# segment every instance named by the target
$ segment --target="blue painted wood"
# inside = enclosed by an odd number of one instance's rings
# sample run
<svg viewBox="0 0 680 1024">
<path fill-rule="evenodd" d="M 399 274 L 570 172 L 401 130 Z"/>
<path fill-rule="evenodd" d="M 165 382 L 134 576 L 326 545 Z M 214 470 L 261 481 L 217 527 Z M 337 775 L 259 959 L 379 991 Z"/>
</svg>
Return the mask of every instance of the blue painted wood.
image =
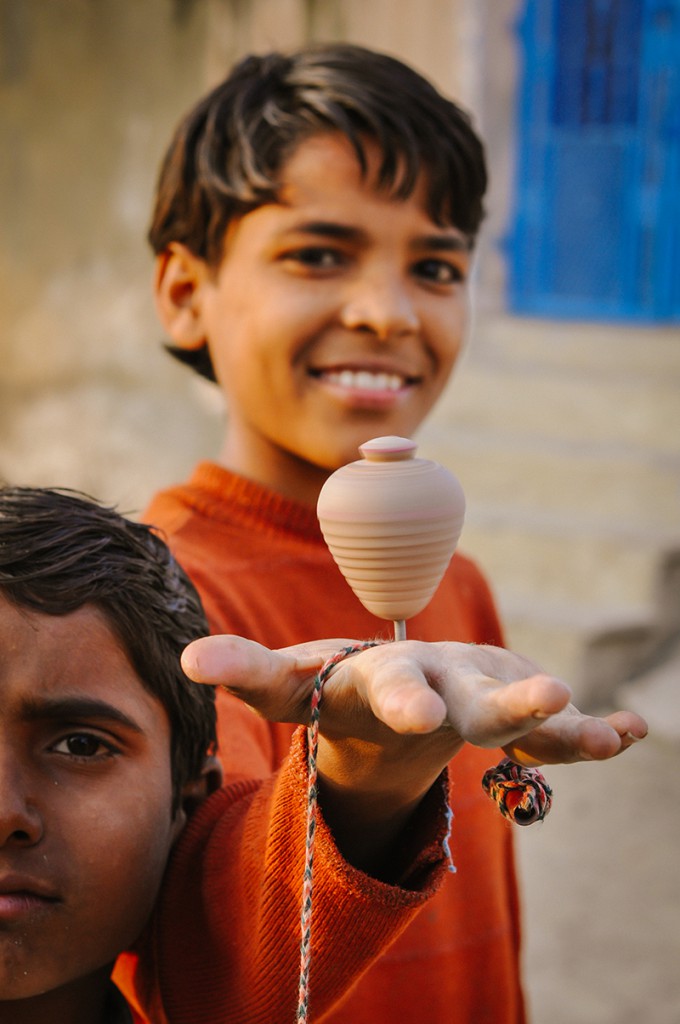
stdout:
<svg viewBox="0 0 680 1024">
<path fill-rule="evenodd" d="M 548 316 L 656 322 L 680 320 L 680 0 L 526 0 L 517 30 L 521 61 L 517 116 L 518 137 L 513 228 L 508 239 L 509 305 L 514 311 Z"/>
</svg>

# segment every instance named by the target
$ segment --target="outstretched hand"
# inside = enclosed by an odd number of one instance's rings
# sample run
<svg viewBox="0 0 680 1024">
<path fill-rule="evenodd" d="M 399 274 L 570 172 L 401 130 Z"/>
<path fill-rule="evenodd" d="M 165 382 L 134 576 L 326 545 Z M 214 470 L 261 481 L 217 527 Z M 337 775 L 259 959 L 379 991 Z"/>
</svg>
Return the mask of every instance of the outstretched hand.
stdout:
<svg viewBox="0 0 680 1024">
<path fill-rule="evenodd" d="M 538 670 L 533 663 L 504 649 L 450 642 L 430 643 L 406 641 L 376 645 L 344 659 L 334 668 L 325 685 L 321 707 L 318 764 L 322 809 L 346 858 L 365 871 L 384 872 L 392 845 L 426 792 L 465 743 L 492 748 L 501 746 L 513 760 L 524 765 L 606 759 L 616 755 L 646 734 L 646 723 L 634 713 L 619 712 L 602 719 L 584 715 L 569 703 L 571 691 L 565 683 Z M 308 724 L 315 676 L 326 660 L 353 641 L 333 639 L 273 651 L 236 636 L 214 636 L 195 641 L 183 653 L 183 667 L 188 676 L 198 683 L 220 684 L 269 720 Z"/>
<path fill-rule="evenodd" d="M 519 764 L 532 765 L 606 759 L 618 754 L 646 735 L 647 725 L 639 715 L 621 710 L 601 719 L 583 714 L 570 703 L 571 691 L 565 683 L 541 671 L 531 661 L 502 648 L 451 642 L 430 643 L 406 641 L 378 645 L 344 660 L 334 670 L 325 688 L 321 732 L 333 741 L 349 738 L 398 746 L 397 738 L 442 736 L 452 756 L 465 741 L 481 747 L 500 747 Z M 182 664 L 188 676 L 198 683 L 220 684 L 269 719 L 307 724 L 315 674 L 329 656 L 353 641 L 341 639 L 324 640 L 271 651 L 259 644 L 233 636 L 214 636 L 195 641 L 185 651 Z"/>
</svg>

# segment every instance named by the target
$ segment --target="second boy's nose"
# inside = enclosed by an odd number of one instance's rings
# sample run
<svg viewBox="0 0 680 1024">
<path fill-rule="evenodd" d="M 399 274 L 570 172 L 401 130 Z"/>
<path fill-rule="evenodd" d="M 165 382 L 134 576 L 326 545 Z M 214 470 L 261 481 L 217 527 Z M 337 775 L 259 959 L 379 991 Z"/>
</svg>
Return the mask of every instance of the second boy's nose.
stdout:
<svg viewBox="0 0 680 1024">
<path fill-rule="evenodd" d="M 420 325 L 419 316 L 407 289 L 396 279 L 384 277 L 380 280 L 370 279 L 355 283 L 346 297 L 341 316 L 343 326 L 353 330 L 366 331 L 383 341 L 418 332 Z"/>
<path fill-rule="evenodd" d="M 0 766 L 0 847 L 10 844 L 30 846 L 38 842 L 43 835 L 43 825 L 40 814 L 37 809 L 26 796 L 21 774 L 16 765 L 11 763 L 11 756 L 4 757 Z"/>
</svg>

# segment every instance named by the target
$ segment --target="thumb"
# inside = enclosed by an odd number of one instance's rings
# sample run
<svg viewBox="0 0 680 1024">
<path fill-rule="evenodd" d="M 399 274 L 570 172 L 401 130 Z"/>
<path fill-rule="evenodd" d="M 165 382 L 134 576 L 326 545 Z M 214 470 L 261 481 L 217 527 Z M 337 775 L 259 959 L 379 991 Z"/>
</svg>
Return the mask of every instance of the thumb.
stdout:
<svg viewBox="0 0 680 1024">
<path fill-rule="evenodd" d="M 200 684 L 220 685 L 271 720 L 305 723 L 309 720 L 309 703 L 316 673 L 329 655 L 335 652 L 341 641 L 331 640 L 299 645 L 272 651 L 256 642 L 234 635 L 219 635 L 200 638 L 188 645 L 183 651 L 181 661 L 183 671 L 193 681 Z"/>
<path fill-rule="evenodd" d="M 232 688 L 241 684 L 257 686 L 258 681 L 276 671 L 276 660 L 271 651 L 256 642 L 232 635 L 203 637 L 189 644 L 184 650 L 181 657 L 182 669 L 189 678 L 196 683 L 212 685 L 222 685 Z"/>
</svg>

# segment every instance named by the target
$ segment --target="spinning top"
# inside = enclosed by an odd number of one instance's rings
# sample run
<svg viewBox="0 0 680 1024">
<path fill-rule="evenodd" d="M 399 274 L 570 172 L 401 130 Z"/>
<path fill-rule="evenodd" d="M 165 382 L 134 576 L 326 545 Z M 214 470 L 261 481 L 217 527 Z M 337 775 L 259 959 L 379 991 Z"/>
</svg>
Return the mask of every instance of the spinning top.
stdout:
<svg viewBox="0 0 680 1024">
<path fill-rule="evenodd" d="M 377 616 L 394 622 L 396 640 L 405 638 L 405 621 L 425 608 L 438 586 L 455 549 L 463 524 L 465 501 L 460 483 L 449 471 L 435 462 L 415 457 L 416 443 L 402 437 L 381 437 L 366 442 L 359 449 L 364 457 L 341 468 L 329 477 L 320 493 L 317 510 L 322 533 L 337 565 L 364 607 Z"/>
</svg>

